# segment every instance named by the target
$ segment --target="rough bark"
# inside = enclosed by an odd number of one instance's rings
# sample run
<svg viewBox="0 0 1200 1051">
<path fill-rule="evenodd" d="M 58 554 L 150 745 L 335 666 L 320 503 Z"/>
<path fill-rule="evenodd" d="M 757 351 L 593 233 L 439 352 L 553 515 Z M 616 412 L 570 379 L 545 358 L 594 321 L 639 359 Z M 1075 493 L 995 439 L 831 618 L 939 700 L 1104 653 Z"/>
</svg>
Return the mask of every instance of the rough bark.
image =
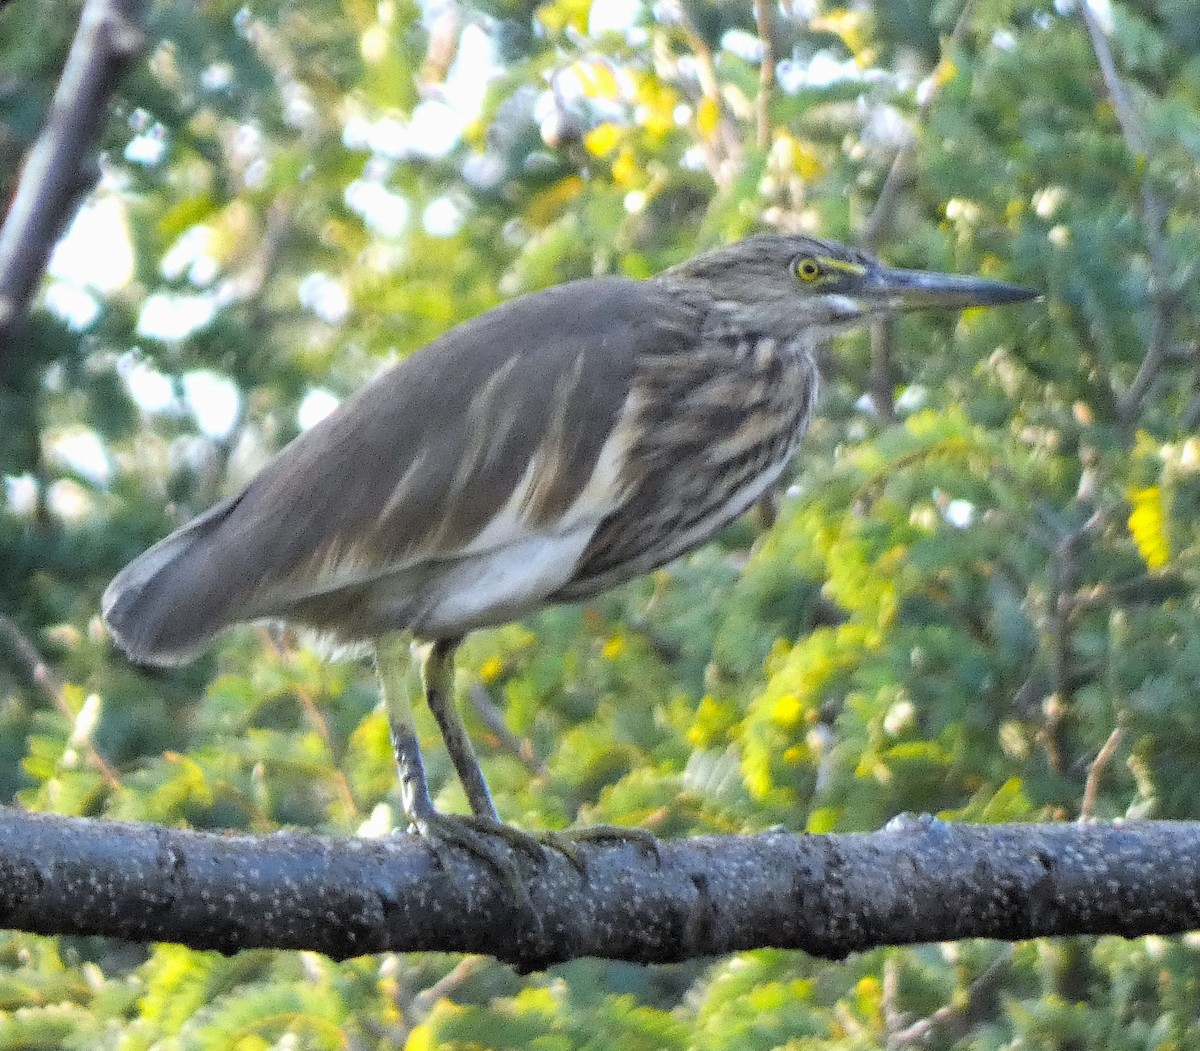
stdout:
<svg viewBox="0 0 1200 1051">
<path fill-rule="evenodd" d="M 674 961 L 767 946 L 797 949 L 832 959 L 877 946 L 982 937 L 1010 940 L 1052 935 L 1177 933 L 1200 926 L 1200 822 L 1040 825 L 952 825 L 928 818 L 900 818 L 874 834 L 798 835 L 783 832 L 662 842 L 658 858 L 633 842 L 580 842 L 585 874 L 553 850 L 542 863 L 514 854 L 526 898 L 488 864 L 452 849 L 453 872 L 445 872 L 424 842 L 404 834 L 386 840 L 332 839 L 294 833 L 266 836 L 225 835 L 0 810 L 0 925 L 42 934 L 103 935 L 137 941 L 170 941 L 228 952 L 263 946 L 321 951 L 337 959 L 384 951 L 436 950 L 490 954 L 527 970 L 586 955 L 649 963 Z"/>
</svg>

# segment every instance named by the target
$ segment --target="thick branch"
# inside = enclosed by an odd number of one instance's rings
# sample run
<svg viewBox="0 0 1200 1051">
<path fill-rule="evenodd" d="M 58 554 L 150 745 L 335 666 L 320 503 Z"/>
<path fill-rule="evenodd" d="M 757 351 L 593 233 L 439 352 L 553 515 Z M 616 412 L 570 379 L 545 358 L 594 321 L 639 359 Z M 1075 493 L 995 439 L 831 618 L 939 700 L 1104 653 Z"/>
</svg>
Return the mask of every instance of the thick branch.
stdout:
<svg viewBox="0 0 1200 1051">
<path fill-rule="evenodd" d="M 1146 822 L 1115 825 L 950 825 L 931 819 L 902 818 L 877 833 L 817 836 L 773 832 L 751 837 L 707 837 L 663 843 L 659 860 L 632 842 L 582 842 L 586 877 L 555 851 L 540 865 L 516 858 L 533 909 L 488 865 L 457 852 L 453 874 L 445 874 L 424 842 L 402 835 L 386 840 L 332 840 L 291 833 L 262 837 L 211 834 L 0 809 L 0 926 L 47 934 L 102 935 L 140 941 L 170 941 L 228 952 L 256 946 L 316 950 L 337 958 L 384 951 L 435 950 L 491 954 L 528 970 L 586 955 L 649 963 L 675 961 L 768 946 L 798 949 L 831 959 L 876 946 L 983 937 L 1011 940 L 1048 935 L 1177 933 L 1200 926 L 1200 823 Z"/>
<path fill-rule="evenodd" d="M 45 127 L 29 154 L 0 237 L 0 360 L 11 349 L 57 240 L 80 199 L 95 179 L 86 169 L 104 124 L 104 113 L 121 76 L 142 47 L 145 0 L 87 0 Z"/>
</svg>

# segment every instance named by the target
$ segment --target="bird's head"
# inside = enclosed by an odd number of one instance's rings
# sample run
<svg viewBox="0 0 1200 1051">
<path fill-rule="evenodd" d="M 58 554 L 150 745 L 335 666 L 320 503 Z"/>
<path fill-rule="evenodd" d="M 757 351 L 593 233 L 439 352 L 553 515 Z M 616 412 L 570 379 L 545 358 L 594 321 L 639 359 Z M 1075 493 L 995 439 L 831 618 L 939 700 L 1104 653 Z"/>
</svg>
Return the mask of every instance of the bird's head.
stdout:
<svg viewBox="0 0 1200 1051">
<path fill-rule="evenodd" d="M 870 255 L 843 245 L 804 236 L 770 234 L 755 236 L 700 255 L 662 274 L 662 280 L 694 287 L 735 326 L 788 340 L 802 334 L 817 342 L 852 329 L 877 317 L 918 310 L 997 306 L 1033 299 L 1040 293 L 1016 285 L 978 277 L 891 268 Z"/>
</svg>

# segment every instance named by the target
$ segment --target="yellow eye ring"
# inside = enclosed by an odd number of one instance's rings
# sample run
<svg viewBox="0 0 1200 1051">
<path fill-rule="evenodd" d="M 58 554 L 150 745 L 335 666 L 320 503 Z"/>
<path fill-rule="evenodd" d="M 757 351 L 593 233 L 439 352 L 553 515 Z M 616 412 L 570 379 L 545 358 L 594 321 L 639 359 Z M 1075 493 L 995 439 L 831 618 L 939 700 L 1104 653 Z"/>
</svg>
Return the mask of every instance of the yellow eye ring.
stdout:
<svg viewBox="0 0 1200 1051">
<path fill-rule="evenodd" d="M 813 258 L 804 258 L 797 261 L 794 266 L 794 271 L 799 280 L 810 283 L 816 280 L 821 274 L 821 267 Z"/>
</svg>

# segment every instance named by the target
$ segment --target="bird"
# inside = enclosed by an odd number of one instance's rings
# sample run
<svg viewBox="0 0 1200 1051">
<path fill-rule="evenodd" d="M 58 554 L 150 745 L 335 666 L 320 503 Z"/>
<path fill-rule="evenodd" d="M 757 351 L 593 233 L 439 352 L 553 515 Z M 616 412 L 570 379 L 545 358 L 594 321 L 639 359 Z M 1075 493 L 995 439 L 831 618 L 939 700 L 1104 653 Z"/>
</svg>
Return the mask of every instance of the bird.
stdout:
<svg viewBox="0 0 1200 1051">
<path fill-rule="evenodd" d="M 571 281 L 516 298 L 459 325 L 387 370 L 277 454 L 240 490 L 155 544 L 119 572 L 102 596 L 103 619 L 117 645 L 136 664 L 173 667 L 196 659 L 228 626 L 277 619 L 308 629 L 338 647 L 372 647 L 408 822 L 443 856 L 455 844 L 504 869 L 509 847 L 537 854 L 544 840 L 502 823 L 452 694 L 454 651 L 468 632 L 514 620 L 550 605 L 582 601 L 666 563 L 701 545 L 773 489 L 792 458 L 814 414 L 819 386 L 817 352 L 827 341 L 874 319 L 915 310 L 1000 306 L 1036 298 L 1033 290 L 996 280 L 893 268 L 857 249 L 807 235 L 767 233 L 711 249 L 647 279 L 604 276 Z M 471 815 L 444 814 L 432 803 L 405 679 L 412 659 L 419 663 L 423 690 L 470 805 Z"/>
</svg>

